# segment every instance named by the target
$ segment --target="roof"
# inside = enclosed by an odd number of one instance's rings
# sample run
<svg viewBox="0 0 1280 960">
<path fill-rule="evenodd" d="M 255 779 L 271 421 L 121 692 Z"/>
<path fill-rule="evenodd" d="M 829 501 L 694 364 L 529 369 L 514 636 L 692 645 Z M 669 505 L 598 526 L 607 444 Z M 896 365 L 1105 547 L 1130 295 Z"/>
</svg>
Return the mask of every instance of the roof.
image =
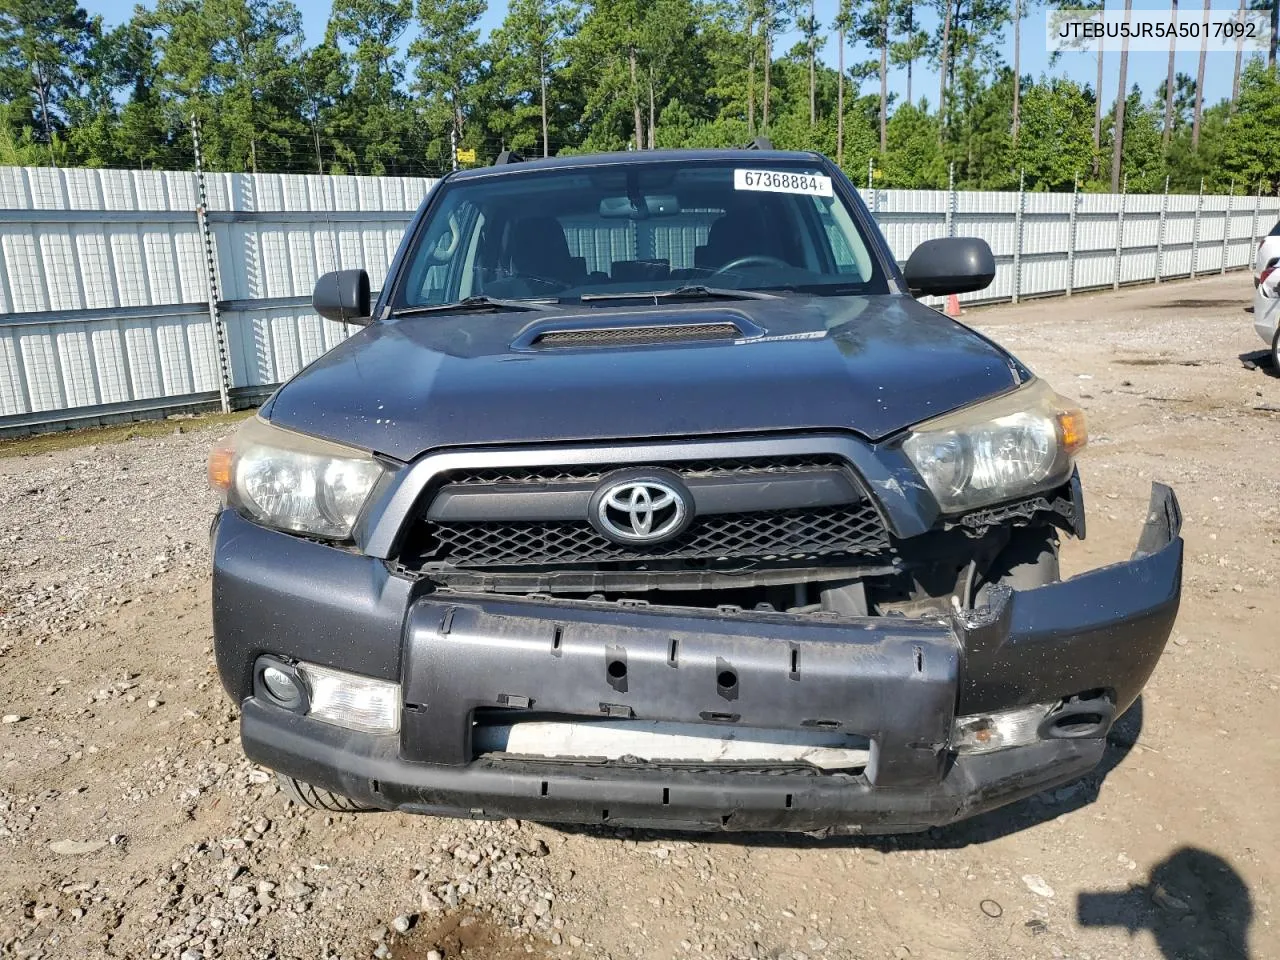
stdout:
<svg viewBox="0 0 1280 960">
<path fill-rule="evenodd" d="M 821 155 L 809 152 L 771 150 L 746 150 L 740 149 L 686 149 L 625 151 L 531 159 L 516 163 L 470 169 L 454 173 L 454 179 L 467 179 L 498 174 L 530 172 L 543 169 L 558 169 L 680 161 L 687 162 L 729 160 L 749 160 L 753 162 L 812 160 Z"/>
</svg>

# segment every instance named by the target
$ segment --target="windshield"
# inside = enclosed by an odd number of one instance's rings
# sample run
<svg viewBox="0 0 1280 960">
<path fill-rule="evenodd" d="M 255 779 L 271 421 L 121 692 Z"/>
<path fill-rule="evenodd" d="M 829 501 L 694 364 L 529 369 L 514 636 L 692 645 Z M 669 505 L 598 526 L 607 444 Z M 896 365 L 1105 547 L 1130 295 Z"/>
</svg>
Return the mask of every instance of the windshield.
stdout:
<svg viewBox="0 0 1280 960">
<path fill-rule="evenodd" d="M 889 292 L 883 273 L 852 213 L 818 162 L 751 163 L 746 157 L 740 161 L 672 161 L 518 173 L 448 183 L 409 253 L 407 272 L 393 303 L 396 308 L 450 304 L 474 296 L 512 300 L 579 301 L 700 286 L 747 291 L 793 291 L 828 295 Z"/>
</svg>

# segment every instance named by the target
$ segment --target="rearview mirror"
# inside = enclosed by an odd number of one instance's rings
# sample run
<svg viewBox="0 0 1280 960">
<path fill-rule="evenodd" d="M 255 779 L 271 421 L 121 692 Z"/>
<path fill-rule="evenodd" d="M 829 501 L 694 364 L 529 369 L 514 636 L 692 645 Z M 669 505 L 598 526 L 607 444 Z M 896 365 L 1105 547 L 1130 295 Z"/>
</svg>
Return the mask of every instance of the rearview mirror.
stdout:
<svg viewBox="0 0 1280 960">
<path fill-rule="evenodd" d="M 313 294 L 313 307 L 320 316 L 333 321 L 366 325 L 371 322 L 371 294 L 368 273 L 362 269 L 333 271 L 324 275 L 317 281 Z"/>
<path fill-rule="evenodd" d="M 649 217 L 678 215 L 681 211 L 678 198 L 673 195 L 645 195 L 643 209 L 637 209 L 630 198 L 625 196 L 606 197 L 601 200 L 599 207 L 599 214 L 602 218 L 635 219 L 645 219 Z"/>
<path fill-rule="evenodd" d="M 982 290 L 991 284 L 995 275 L 995 261 L 989 246 L 983 239 L 970 237 L 955 237 L 929 240 L 922 243 L 913 251 L 903 270 L 908 289 L 914 296 L 929 295 L 943 296 Z"/>
</svg>

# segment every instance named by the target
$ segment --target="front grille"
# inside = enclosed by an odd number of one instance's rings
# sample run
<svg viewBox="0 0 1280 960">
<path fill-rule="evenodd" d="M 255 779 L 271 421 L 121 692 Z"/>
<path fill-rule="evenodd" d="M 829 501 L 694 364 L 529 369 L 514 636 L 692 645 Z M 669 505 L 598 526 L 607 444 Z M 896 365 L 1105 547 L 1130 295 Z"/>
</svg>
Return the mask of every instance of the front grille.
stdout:
<svg viewBox="0 0 1280 960">
<path fill-rule="evenodd" d="M 600 535 L 586 522 L 475 522 L 441 523 L 424 521 L 428 547 L 420 561 L 470 567 L 583 564 L 677 560 L 757 559 L 764 560 L 802 560 L 839 555 L 867 556 L 884 553 L 889 545 L 886 532 L 875 508 L 865 502 L 839 506 L 698 517 L 680 537 L 648 548 L 616 544 Z"/>
<path fill-rule="evenodd" d="M 815 469 L 840 469 L 847 465 L 840 457 L 819 454 L 761 458 L 745 458 L 652 462 L 636 465 L 670 469 L 685 478 L 755 474 L 792 473 Z M 594 482 L 623 465 L 614 464 L 589 464 L 562 466 L 511 467 L 484 468 L 449 473 L 444 479 L 449 484 L 482 485 L 516 483 L 552 483 L 562 481 Z"/>
<path fill-rule="evenodd" d="M 729 323 L 704 323 L 700 324 L 678 324 L 647 326 L 621 326 L 545 332 L 534 339 L 532 346 L 543 348 L 562 348 L 592 346 L 622 346 L 660 343 L 717 340 L 733 340 L 742 336 L 742 332 L 736 325 Z"/>
</svg>

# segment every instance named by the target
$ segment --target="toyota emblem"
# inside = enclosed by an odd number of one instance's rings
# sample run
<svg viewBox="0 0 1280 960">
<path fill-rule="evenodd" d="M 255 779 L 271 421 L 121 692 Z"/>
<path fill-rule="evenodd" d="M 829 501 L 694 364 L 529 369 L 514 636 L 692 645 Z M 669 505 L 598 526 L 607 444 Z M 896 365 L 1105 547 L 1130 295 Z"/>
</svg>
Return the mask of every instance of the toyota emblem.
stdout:
<svg viewBox="0 0 1280 960">
<path fill-rule="evenodd" d="M 655 544 L 673 538 L 685 529 L 693 515 L 692 497 L 674 473 L 629 471 L 626 475 L 616 474 L 605 478 L 591 499 L 589 520 L 601 534 L 619 544 L 640 545 Z"/>
</svg>

